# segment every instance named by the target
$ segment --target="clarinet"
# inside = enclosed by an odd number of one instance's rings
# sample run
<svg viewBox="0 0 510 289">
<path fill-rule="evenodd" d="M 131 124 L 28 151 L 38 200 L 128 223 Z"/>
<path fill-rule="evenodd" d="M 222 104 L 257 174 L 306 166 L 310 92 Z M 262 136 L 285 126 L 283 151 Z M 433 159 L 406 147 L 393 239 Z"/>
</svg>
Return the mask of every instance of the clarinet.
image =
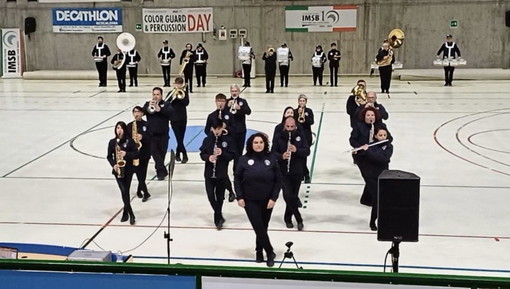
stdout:
<svg viewBox="0 0 510 289">
<path fill-rule="evenodd" d="M 288 144 L 287 151 L 288 152 L 290 153 L 289 156 L 287 164 L 287 174 L 291 173 L 290 172 L 291 162 L 291 156 L 292 152 L 290 152 L 289 148 L 291 144 L 291 141 L 292 133 L 290 130 L 288 133 L 288 141 L 287 146 Z"/>
<path fill-rule="evenodd" d="M 217 158 L 213 164 L 212 173 L 211 179 L 212 178 L 216 178 L 216 168 Z M 215 152 L 217 148 L 218 138 L 219 136 L 216 135 L 215 137 L 215 141 L 213 149 L 213 154 L 216 155 L 216 152 Z"/>
</svg>

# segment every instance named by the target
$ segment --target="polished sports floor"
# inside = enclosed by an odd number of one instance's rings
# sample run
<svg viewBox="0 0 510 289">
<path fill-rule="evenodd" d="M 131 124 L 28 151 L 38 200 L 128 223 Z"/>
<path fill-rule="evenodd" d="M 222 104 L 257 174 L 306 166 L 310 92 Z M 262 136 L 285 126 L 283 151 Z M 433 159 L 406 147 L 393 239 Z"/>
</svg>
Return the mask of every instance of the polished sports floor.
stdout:
<svg viewBox="0 0 510 289">
<path fill-rule="evenodd" d="M 150 99 L 152 88 L 162 83 L 160 78 L 139 78 L 139 87 L 128 87 L 127 93 L 117 93 L 116 80 L 109 80 L 109 87 L 98 87 L 95 80 L 64 81 L 0 79 L 0 110 L 3 121 L 0 140 L 0 242 L 57 245 L 133 255 L 133 261 L 167 263 L 167 244 L 163 234 L 167 229 L 168 181 L 156 181 L 152 160 L 149 168 L 148 187 L 153 197 L 143 204 L 135 195 L 136 177 L 131 188 L 132 204 L 136 217 L 136 226 L 120 222 L 121 196 L 105 157 L 108 140 L 113 137 L 113 126 L 118 120 L 131 121 L 131 108 Z M 390 116 L 387 124 L 394 138 L 394 152 L 389 168 L 415 173 L 421 178 L 419 242 L 400 244 L 400 272 L 501 276 L 510 276 L 510 82 L 485 80 L 454 81 L 453 87 L 444 87 L 442 81 L 392 81 L 391 97 L 380 93 L 378 101 L 386 107 Z M 252 86 L 242 93 L 253 110 L 247 120 L 248 128 L 271 134 L 286 105 L 297 106 L 297 98 L 302 92 L 309 97 L 308 106 L 315 111 L 314 131 L 317 135 L 309 161 L 313 183 L 302 186 L 304 232 L 286 228 L 283 220 L 284 202 L 282 197 L 278 200 L 270 225 L 270 237 L 277 254 L 277 267 L 283 257 L 288 240 L 293 242 L 292 251 L 299 265 L 306 269 L 382 271 L 386 253 L 392 243 L 377 241 L 377 236 L 368 226 L 370 208 L 360 205 L 359 200 L 363 186 L 362 178 L 348 151 L 350 128 L 344 105 L 356 78 L 341 77 L 339 87 L 313 86 L 311 77 L 291 77 L 289 87 L 280 88 L 278 78 L 274 94 L 266 94 L 263 77 L 254 78 Z M 203 179 L 203 164 L 196 150 L 203 138 L 200 130 L 208 113 L 214 110 L 214 96 L 220 92 L 227 94 L 231 83 L 243 84 L 241 79 L 209 77 L 207 87 L 195 88 L 188 109 L 189 121 L 186 142 L 190 151 L 190 163 L 176 165 L 171 189 L 170 212 L 170 263 L 240 266 L 266 266 L 254 262 L 255 236 L 242 209 L 235 203 L 224 202 L 225 228 L 217 231 L 212 221 L 212 210 L 206 198 Z M 369 90 L 379 91 L 379 78 L 367 78 Z M 283 266 L 290 269 L 295 265 L 287 259 Z"/>
</svg>

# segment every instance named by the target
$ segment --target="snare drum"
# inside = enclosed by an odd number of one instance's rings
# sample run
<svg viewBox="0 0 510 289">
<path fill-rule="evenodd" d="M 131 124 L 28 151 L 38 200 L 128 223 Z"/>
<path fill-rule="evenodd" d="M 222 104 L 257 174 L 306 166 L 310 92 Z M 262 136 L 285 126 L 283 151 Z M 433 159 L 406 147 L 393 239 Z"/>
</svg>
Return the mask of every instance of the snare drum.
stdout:
<svg viewBox="0 0 510 289">
<path fill-rule="evenodd" d="M 125 66 L 133 68 L 134 67 L 136 67 L 136 62 L 130 62 Z"/>
<path fill-rule="evenodd" d="M 433 65 L 438 66 L 443 66 L 443 60 L 438 58 L 439 59 L 435 59 L 433 62 Z"/>
<path fill-rule="evenodd" d="M 103 57 L 94 57 L 94 61 L 97 62 L 102 62 L 103 61 Z"/>
<path fill-rule="evenodd" d="M 170 64 L 170 59 L 164 59 L 160 61 L 160 64 L 163 66 L 169 66 Z"/>
</svg>

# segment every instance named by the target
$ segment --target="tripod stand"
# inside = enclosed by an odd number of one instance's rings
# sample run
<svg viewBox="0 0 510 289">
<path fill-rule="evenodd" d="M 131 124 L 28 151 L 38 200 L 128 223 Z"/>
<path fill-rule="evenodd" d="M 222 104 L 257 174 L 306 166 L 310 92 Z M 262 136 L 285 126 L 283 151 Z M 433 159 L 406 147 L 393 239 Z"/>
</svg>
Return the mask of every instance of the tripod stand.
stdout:
<svg viewBox="0 0 510 289">
<path fill-rule="evenodd" d="M 284 245 L 286 245 L 288 249 L 287 250 L 284 254 L 284 256 L 279 266 L 279 268 L 281 268 L 286 258 L 291 259 L 292 259 L 294 263 L 298 269 L 303 269 L 303 267 L 300 267 L 297 262 L 292 251 L 291 252 L 291 247 L 293 244 L 293 242 L 288 242 Z"/>
<path fill-rule="evenodd" d="M 398 273 L 399 261 L 399 254 L 400 256 L 399 247 L 400 241 L 393 241 L 392 243 L 392 247 L 390 248 L 388 252 L 391 256 L 393 272 L 396 273 Z"/>
<path fill-rule="evenodd" d="M 167 241 L 167 261 L 169 265 L 170 263 L 170 242 L 174 240 L 170 237 L 170 226 L 171 220 L 170 211 L 171 199 L 173 192 L 172 181 L 175 164 L 175 154 L 173 150 L 171 150 L 170 155 L 170 161 L 168 169 L 168 176 L 167 201 L 167 227 L 167 231 L 164 232 L 164 237 Z"/>
</svg>

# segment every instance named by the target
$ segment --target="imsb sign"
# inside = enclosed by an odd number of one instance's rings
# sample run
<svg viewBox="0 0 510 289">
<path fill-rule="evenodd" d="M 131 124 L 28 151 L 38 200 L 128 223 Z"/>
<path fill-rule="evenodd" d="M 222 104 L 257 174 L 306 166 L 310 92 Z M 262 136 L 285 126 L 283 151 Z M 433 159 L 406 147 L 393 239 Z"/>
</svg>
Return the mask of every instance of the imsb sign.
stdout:
<svg viewBox="0 0 510 289">
<path fill-rule="evenodd" d="M 20 29 L 16 28 L 12 29 L 1 29 L 2 47 L 2 56 L 3 78 L 20 78 L 22 75 L 22 66 L 21 57 L 22 53 L 21 46 L 21 36 Z"/>
<path fill-rule="evenodd" d="M 213 28 L 213 11 L 212 7 L 205 7 L 203 8 L 164 9 L 143 9 L 143 29 L 144 33 L 183 33 L 206 32 L 212 32 Z"/>
</svg>

